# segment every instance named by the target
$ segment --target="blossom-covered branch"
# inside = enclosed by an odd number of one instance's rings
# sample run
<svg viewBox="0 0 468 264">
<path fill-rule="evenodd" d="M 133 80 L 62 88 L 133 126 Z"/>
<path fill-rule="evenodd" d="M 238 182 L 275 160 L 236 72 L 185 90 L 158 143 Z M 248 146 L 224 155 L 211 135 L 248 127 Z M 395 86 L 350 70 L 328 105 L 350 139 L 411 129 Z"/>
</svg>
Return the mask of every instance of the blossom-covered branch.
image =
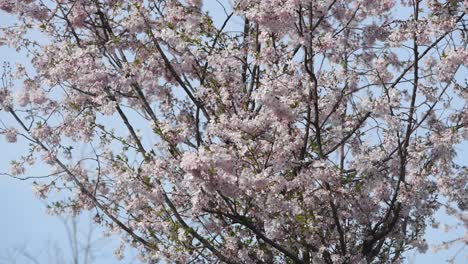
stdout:
<svg viewBox="0 0 468 264">
<path fill-rule="evenodd" d="M 122 235 L 125 244 L 137 248 L 144 262 L 195 263 L 380 263 L 403 261 L 405 252 L 414 248 L 423 251 L 428 248 L 423 237 L 437 210 L 442 206 L 467 211 L 467 168 L 455 162 L 456 146 L 466 140 L 468 118 L 466 76 L 468 58 L 466 28 L 467 1 L 409 0 L 268 0 L 239 0 L 231 1 L 173 0 L 133 1 L 111 0 L 0 0 L 0 11 L 16 18 L 10 27 L 0 27 L 0 43 L 28 56 L 30 61 L 4 67 L 0 92 L 0 132 L 10 144 L 26 141 L 30 145 L 22 157 L 12 162 L 9 175 L 23 179 L 36 163 L 46 164 L 54 177 L 37 178 L 36 187 L 41 199 L 56 191 L 64 191 L 69 195 L 49 208 L 52 212 L 76 214 L 85 210 L 96 210 L 96 223 Z M 452 241 L 466 243 L 466 236 Z"/>
</svg>

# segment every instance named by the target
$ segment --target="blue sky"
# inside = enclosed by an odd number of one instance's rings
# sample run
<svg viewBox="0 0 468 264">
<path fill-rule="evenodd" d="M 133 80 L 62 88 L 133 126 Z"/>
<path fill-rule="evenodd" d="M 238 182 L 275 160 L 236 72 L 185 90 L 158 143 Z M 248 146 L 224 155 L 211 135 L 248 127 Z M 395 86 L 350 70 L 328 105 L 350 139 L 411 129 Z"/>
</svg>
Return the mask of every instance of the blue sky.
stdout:
<svg viewBox="0 0 468 264">
<path fill-rule="evenodd" d="M 50 262 L 48 256 L 48 251 L 54 251 L 57 246 L 63 251 L 66 258 L 71 257 L 66 230 L 61 219 L 47 214 L 45 208 L 45 203 L 33 195 L 31 181 L 21 181 L 0 175 L 0 210 L 1 214 L 0 221 L 0 264 L 10 264 L 2 258 L 21 247 L 25 247 L 29 254 L 38 258 L 41 264 Z M 116 237 L 111 237 L 96 244 L 99 253 L 94 264 L 121 263 L 137 263 L 133 252 L 128 252 L 128 257 L 119 263 L 113 258 L 112 253 L 120 240 Z M 9 162 L 23 153 L 24 145 L 8 144 L 0 137 L 0 173 L 9 171 Z M 434 253 L 431 249 L 425 254 L 408 254 L 408 263 L 422 264 L 427 263 L 444 263 L 446 259 L 455 253 L 459 247 L 450 250 Z M 448 234 L 439 230 L 430 229 L 425 238 L 433 244 L 462 234 L 463 229 L 453 230 Z M 0 63 L 7 61 L 14 65 L 15 61 L 26 62 L 27 58 L 13 50 L 5 47 L 0 47 Z M 467 142 L 459 146 L 460 153 L 458 160 L 466 164 L 468 160 Z M 79 230 L 85 234 L 89 229 L 88 223 L 90 216 L 85 215 L 80 217 Z M 209 6 L 215 10 L 211 13 L 222 18 L 223 11 L 218 5 L 214 4 Z M 452 222 L 454 221 L 443 212 L 439 212 L 437 218 L 443 222 Z M 466 263 L 468 258 L 468 251 L 460 254 L 455 263 Z M 0 25 L 5 25 L 11 22 L 11 18 L 0 12 Z M 34 263 L 24 258 L 18 258 L 18 264 Z M 95 239 L 100 239 L 102 230 L 98 229 L 94 234 Z M 45 174 L 45 168 L 39 168 L 36 175 Z M 0 118 L 4 123 L 9 121 L 1 114 Z"/>
</svg>

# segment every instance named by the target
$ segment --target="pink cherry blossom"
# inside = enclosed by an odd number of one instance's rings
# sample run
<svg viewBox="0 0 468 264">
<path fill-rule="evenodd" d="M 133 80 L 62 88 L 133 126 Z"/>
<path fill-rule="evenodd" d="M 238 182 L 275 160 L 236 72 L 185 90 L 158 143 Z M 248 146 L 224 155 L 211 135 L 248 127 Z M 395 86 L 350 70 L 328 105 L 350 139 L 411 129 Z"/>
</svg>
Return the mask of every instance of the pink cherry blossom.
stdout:
<svg viewBox="0 0 468 264">
<path fill-rule="evenodd" d="M 14 128 L 8 128 L 4 130 L 1 133 L 5 135 L 5 138 L 7 142 L 11 143 L 15 143 L 17 140 L 17 133 L 18 133 L 16 129 Z"/>
<path fill-rule="evenodd" d="M 468 59 L 466 48 L 466 1 L 352 0 L 264 0 L 206 1 L 197 0 L 133 1 L 111 0 L 24 1 L 0 0 L 0 10 L 17 18 L 11 27 L 0 28 L 0 44 L 27 55 L 28 60 L 12 70 L 7 62 L 3 67 L 0 91 L 0 132 L 9 143 L 16 143 L 18 135 L 29 144 L 22 157 L 11 163 L 10 174 L 17 178 L 35 164 L 46 164 L 51 170 L 50 178 L 34 185 L 39 198 L 46 199 L 66 188 L 61 207 L 49 209 L 51 213 L 76 215 L 85 210 L 97 210 L 96 223 L 105 227 L 108 233 L 119 233 L 123 242 L 115 251 L 116 258 L 122 258 L 126 246 L 135 248 L 144 262 L 197 263 L 402 263 L 409 249 L 426 250 L 431 244 L 424 237 L 439 208 L 449 208 L 450 215 L 463 222 L 459 212 L 468 209 L 466 164 L 459 162 L 460 144 L 468 139 L 465 73 Z"/>
</svg>

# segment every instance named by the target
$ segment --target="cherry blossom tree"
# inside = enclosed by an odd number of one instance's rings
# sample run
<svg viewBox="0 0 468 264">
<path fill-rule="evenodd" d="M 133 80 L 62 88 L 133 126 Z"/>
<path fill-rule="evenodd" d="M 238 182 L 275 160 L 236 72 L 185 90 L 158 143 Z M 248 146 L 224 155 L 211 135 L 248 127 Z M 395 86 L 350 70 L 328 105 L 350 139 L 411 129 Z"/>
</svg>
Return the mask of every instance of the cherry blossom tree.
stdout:
<svg viewBox="0 0 468 264">
<path fill-rule="evenodd" d="M 56 213 L 76 214 L 85 210 L 96 211 L 95 222 L 121 235 L 123 244 L 115 253 L 120 256 L 124 246 L 136 247 L 144 262 L 198 263 L 397 263 L 404 260 L 404 253 L 415 248 L 423 252 L 428 247 L 423 235 L 430 225 L 437 225 L 434 215 L 439 208 L 446 207 L 468 225 L 468 218 L 463 216 L 468 206 L 467 168 L 455 162 L 456 146 L 468 137 L 466 126 L 468 119 L 466 0 L 235 0 L 228 2 L 192 0 L 53 0 L 0 0 L 0 9 L 17 17 L 16 25 L 2 28 L 0 42 L 28 55 L 31 63 L 4 67 L 0 97 L 3 125 L 0 131 L 8 142 L 26 141 L 30 144 L 21 158 L 12 162 L 10 174 L 15 177 L 26 175 L 36 163 L 48 164 L 51 175 L 34 186 L 42 199 L 60 191 L 63 199 L 53 203 L 50 210 Z M 456 241 L 468 243 L 467 233 Z M 222 5 L 216 12 L 209 9 L 216 5 Z"/>
</svg>

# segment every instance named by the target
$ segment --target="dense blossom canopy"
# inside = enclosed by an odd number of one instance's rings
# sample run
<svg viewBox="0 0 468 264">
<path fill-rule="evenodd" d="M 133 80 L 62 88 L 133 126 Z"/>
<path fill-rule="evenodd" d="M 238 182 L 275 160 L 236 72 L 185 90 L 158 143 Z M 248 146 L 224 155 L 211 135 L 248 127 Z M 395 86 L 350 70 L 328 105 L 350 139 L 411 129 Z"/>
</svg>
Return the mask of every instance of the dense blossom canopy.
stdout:
<svg viewBox="0 0 468 264">
<path fill-rule="evenodd" d="M 0 42 L 28 55 L 31 63 L 4 68 L 0 98 L 2 125 L 0 132 L 8 142 L 27 141 L 30 145 L 21 158 L 12 162 L 11 176 L 22 176 L 35 163 L 49 164 L 52 174 L 45 180 L 34 183 L 38 196 L 45 198 L 60 190 L 60 200 L 49 205 L 52 212 L 76 214 L 83 210 L 95 210 L 97 223 L 122 234 L 123 244 L 115 253 L 120 257 L 125 244 L 137 247 L 144 262 L 183 263 L 384 263 L 402 261 L 404 252 L 413 248 L 423 251 L 428 247 L 423 237 L 429 224 L 436 226 L 434 213 L 443 206 L 468 224 L 462 214 L 468 207 L 467 168 L 454 162 L 458 144 L 468 137 L 466 18 L 467 0 L 234 0 L 229 2 L 192 0 L 54 0 L 0 0 L 0 9 L 17 17 L 15 25 L 0 28 Z M 460 242 L 468 243 L 467 234 Z"/>
</svg>

